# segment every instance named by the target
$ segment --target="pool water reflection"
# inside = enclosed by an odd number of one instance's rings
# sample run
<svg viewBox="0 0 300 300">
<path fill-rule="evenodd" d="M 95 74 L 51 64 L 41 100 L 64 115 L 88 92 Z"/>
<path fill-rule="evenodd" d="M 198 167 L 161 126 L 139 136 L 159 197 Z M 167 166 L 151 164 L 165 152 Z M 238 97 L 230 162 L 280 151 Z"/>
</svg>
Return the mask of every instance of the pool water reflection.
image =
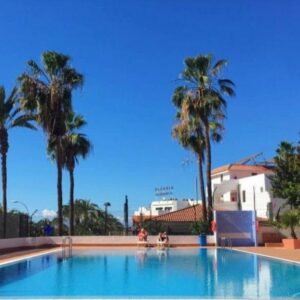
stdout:
<svg viewBox="0 0 300 300">
<path fill-rule="evenodd" d="M 258 299 L 287 298 L 300 299 L 300 265 L 292 264 L 240 252 L 223 249 L 196 249 L 184 250 L 178 249 L 160 250 L 152 249 L 150 250 L 93 250 L 75 251 L 71 259 L 64 260 L 60 257 L 60 253 L 54 253 L 9 265 L 0 268 L 0 296 L 5 299 L 9 296 L 68 297 L 76 296 L 89 297 L 140 297 L 145 296 L 152 297 L 235 298 Z"/>
</svg>

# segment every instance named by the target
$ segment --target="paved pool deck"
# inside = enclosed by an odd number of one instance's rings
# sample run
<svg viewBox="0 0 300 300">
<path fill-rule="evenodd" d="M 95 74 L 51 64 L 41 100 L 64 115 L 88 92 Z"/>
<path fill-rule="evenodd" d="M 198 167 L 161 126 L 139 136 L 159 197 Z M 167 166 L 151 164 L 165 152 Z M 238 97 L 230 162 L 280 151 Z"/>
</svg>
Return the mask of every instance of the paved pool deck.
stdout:
<svg viewBox="0 0 300 300">
<path fill-rule="evenodd" d="M 282 247 L 269 247 L 271 248 L 265 247 L 240 247 L 236 248 L 233 248 L 239 251 L 241 251 L 249 253 L 253 253 L 269 257 L 285 260 L 293 262 L 296 262 L 300 264 L 300 249 L 286 249 Z"/>
</svg>

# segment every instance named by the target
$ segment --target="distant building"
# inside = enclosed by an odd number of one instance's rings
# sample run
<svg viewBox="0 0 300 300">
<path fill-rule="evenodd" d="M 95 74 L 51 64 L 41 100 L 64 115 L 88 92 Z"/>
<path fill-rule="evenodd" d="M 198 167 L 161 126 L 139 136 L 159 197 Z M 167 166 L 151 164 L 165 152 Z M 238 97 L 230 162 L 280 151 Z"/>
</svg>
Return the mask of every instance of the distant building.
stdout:
<svg viewBox="0 0 300 300">
<path fill-rule="evenodd" d="M 156 217 L 152 218 L 152 221 L 160 223 L 162 231 L 166 231 L 170 234 L 176 235 L 185 234 L 191 234 L 191 230 L 192 224 L 198 221 L 202 218 L 202 204 L 195 204 L 182 209 L 177 210 L 175 211 L 160 215 Z"/>
<path fill-rule="evenodd" d="M 192 199 L 185 199 L 181 200 L 175 199 L 162 199 L 160 200 L 155 201 L 157 200 L 151 202 L 150 208 L 141 207 L 140 206 L 138 210 L 134 212 L 134 214 L 132 218 L 133 219 L 133 223 L 139 223 L 142 221 L 144 221 L 152 219 L 155 217 L 159 216 L 185 208 L 190 207 L 200 202 Z"/>
<path fill-rule="evenodd" d="M 274 217 L 284 200 L 272 197 L 271 190 L 271 185 L 268 176 L 273 173 L 271 165 L 249 165 L 234 163 L 214 169 L 211 174 L 212 181 L 213 203 L 213 208 L 216 210 L 255 210 L 257 217 L 265 219 Z"/>
</svg>

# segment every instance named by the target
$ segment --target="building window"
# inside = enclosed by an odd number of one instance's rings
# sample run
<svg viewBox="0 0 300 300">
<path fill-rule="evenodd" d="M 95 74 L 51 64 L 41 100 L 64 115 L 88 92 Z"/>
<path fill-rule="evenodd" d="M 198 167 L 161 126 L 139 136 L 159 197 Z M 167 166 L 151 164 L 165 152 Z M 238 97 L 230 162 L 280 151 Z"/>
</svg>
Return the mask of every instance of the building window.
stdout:
<svg viewBox="0 0 300 300">
<path fill-rule="evenodd" d="M 234 176 L 234 179 L 237 179 L 237 176 Z"/>
<path fill-rule="evenodd" d="M 258 174 L 257 173 L 253 173 L 250 175 L 254 176 Z"/>
<path fill-rule="evenodd" d="M 244 189 L 242 192 L 242 201 L 245 202 L 246 202 L 246 192 Z"/>
<path fill-rule="evenodd" d="M 165 211 L 172 211 L 172 207 L 165 207 Z"/>
<path fill-rule="evenodd" d="M 261 193 L 264 192 L 264 188 L 262 187 L 260 187 L 260 191 Z"/>
<path fill-rule="evenodd" d="M 221 182 L 223 182 L 223 174 L 221 174 Z"/>
<path fill-rule="evenodd" d="M 164 209 L 162 207 L 158 207 L 157 206 L 156 211 L 162 211 Z"/>
</svg>

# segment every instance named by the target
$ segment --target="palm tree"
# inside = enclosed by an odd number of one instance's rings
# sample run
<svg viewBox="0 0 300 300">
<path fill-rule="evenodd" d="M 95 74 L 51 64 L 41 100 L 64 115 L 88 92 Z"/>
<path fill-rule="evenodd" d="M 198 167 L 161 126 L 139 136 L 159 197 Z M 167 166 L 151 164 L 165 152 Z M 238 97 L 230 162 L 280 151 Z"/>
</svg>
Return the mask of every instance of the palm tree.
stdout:
<svg viewBox="0 0 300 300">
<path fill-rule="evenodd" d="M 209 54 L 207 55 L 201 55 L 194 57 L 188 57 L 185 61 L 185 68 L 181 75 L 185 85 L 178 88 L 186 95 L 189 95 L 193 102 L 194 111 L 194 115 L 197 119 L 202 124 L 205 147 L 206 159 L 206 173 L 207 191 L 208 213 L 208 220 L 212 221 L 212 198 L 211 175 L 211 135 L 212 131 L 215 131 L 214 123 L 219 124 L 218 120 L 223 119 L 226 106 L 226 101 L 223 95 L 234 96 L 234 85 L 232 81 L 228 79 L 224 79 L 220 78 L 220 72 L 227 63 L 227 60 L 220 60 L 213 64 L 213 55 Z"/>
<path fill-rule="evenodd" d="M 75 219 L 74 217 L 76 232 L 76 234 L 82 234 L 84 230 L 85 231 L 88 232 L 89 230 L 89 223 L 92 222 L 97 219 L 97 211 L 98 207 L 97 204 L 93 203 L 89 200 L 77 199 L 74 203 L 74 213 Z M 71 214 L 70 213 L 70 204 L 63 206 L 63 214 L 66 219 L 69 219 Z"/>
<path fill-rule="evenodd" d="M 63 163 L 64 167 L 68 170 L 70 179 L 70 186 L 69 203 L 70 207 L 69 212 L 69 234 L 74 236 L 74 188 L 75 184 L 74 177 L 74 170 L 76 165 L 79 161 L 79 157 L 85 159 L 90 152 L 92 147 L 90 141 L 86 137 L 86 135 L 76 132 L 80 129 L 87 123 L 82 116 L 71 113 L 66 120 L 66 134 L 62 138 L 62 143 Z M 50 141 L 49 146 L 49 151 L 55 159 L 55 148 L 56 142 Z"/>
<path fill-rule="evenodd" d="M 57 191 L 58 213 L 58 231 L 59 235 L 63 235 L 63 224 L 62 205 L 63 201 L 62 194 L 62 171 L 63 165 L 62 138 L 66 132 L 66 118 L 72 111 L 72 94 L 73 90 L 83 85 L 83 76 L 70 66 L 70 57 L 66 55 L 51 51 L 47 51 L 42 54 L 42 67 L 32 60 L 28 61 L 29 71 L 22 74 L 19 79 L 21 84 L 22 97 L 21 101 L 23 109 L 33 112 L 37 115 L 37 122 L 43 129 L 47 136 L 48 141 L 55 140 L 56 161 L 57 171 Z"/>
<path fill-rule="evenodd" d="M 9 148 L 9 130 L 16 127 L 22 127 L 26 128 L 35 129 L 35 127 L 29 122 L 34 119 L 32 115 L 28 114 L 21 113 L 20 107 L 18 105 L 18 98 L 17 89 L 15 88 L 11 91 L 10 95 L 6 98 L 4 86 L 0 86 L 0 149 L 2 165 L 2 184 L 3 198 L 2 202 L 3 224 L 3 238 L 7 237 L 6 236 L 7 218 L 7 155 Z"/>
<path fill-rule="evenodd" d="M 198 166 L 198 171 L 201 197 L 202 201 L 202 220 L 207 222 L 207 211 L 205 190 L 203 172 L 204 151 L 205 147 L 205 143 L 203 135 L 203 129 L 200 122 L 189 114 L 189 108 L 192 104 L 190 96 L 185 94 L 181 88 L 175 90 L 173 97 L 173 102 L 179 110 L 177 114 L 177 118 L 179 122 L 173 127 L 172 134 L 179 142 L 183 147 L 187 149 L 191 149 L 195 154 L 197 158 Z"/>
<path fill-rule="evenodd" d="M 89 200 L 79 199 L 74 200 L 75 230 L 76 234 L 81 235 L 88 235 L 103 233 L 105 213 L 99 208 L 97 204 L 93 203 Z M 70 205 L 63 205 L 63 211 L 64 215 L 67 219 L 70 218 Z"/>
</svg>

